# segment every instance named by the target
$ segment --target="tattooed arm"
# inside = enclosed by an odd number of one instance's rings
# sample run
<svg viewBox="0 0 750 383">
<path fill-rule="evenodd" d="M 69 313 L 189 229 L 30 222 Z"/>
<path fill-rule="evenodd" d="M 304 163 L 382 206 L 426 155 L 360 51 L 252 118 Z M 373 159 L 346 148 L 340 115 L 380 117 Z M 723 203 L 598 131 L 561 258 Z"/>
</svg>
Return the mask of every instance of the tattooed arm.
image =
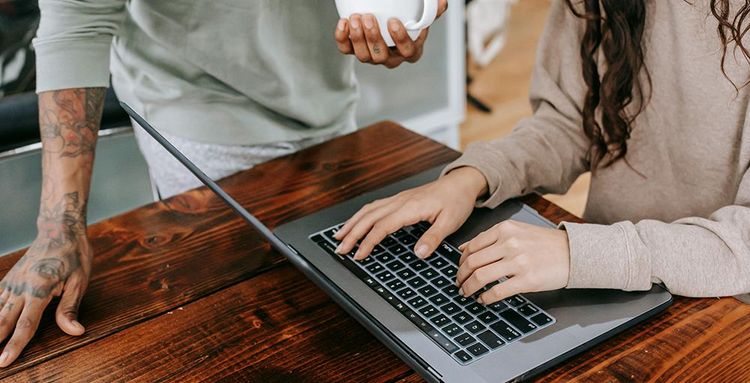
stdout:
<svg viewBox="0 0 750 383">
<path fill-rule="evenodd" d="M 86 234 L 86 209 L 96 144 L 103 106 L 105 88 L 87 88 L 44 92 L 39 95 L 40 126 L 43 148 L 42 162 L 43 172 L 42 192 L 39 215 L 37 221 L 38 235 L 26 253 L 0 282 L 0 342 L 11 336 L 0 356 L 0 367 L 6 367 L 15 360 L 35 333 L 44 310 L 54 296 L 61 296 L 56 313 L 57 325 L 69 335 L 82 335 L 85 329 L 77 320 L 78 307 L 86 289 L 90 274 L 93 253 Z"/>
</svg>

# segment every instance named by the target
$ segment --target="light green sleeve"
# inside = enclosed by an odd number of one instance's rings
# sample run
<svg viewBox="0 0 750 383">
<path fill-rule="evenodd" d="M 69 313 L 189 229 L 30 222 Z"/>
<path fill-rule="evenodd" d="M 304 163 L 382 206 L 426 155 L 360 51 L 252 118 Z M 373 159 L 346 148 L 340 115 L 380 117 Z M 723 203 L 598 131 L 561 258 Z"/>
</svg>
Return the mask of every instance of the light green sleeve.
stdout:
<svg viewBox="0 0 750 383">
<path fill-rule="evenodd" d="M 41 14 L 40 25 L 33 43 L 36 52 L 37 80 L 37 92 L 82 87 L 107 87 L 109 83 L 109 68 L 111 43 L 126 15 L 126 0 L 39 0 Z"/>
</svg>

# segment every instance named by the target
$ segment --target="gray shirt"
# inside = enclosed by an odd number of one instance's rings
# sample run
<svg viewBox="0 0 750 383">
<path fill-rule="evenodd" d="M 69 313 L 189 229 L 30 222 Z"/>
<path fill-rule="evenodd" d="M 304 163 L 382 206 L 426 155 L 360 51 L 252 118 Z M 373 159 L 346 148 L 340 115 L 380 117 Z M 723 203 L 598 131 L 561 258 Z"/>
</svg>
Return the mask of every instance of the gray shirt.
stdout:
<svg viewBox="0 0 750 383">
<path fill-rule="evenodd" d="M 736 295 L 750 293 L 750 130 L 746 129 L 749 113 L 750 87 L 746 86 L 737 91 L 721 72 L 722 47 L 717 32 L 717 21 L 710 13 L 707 2 L 649 1 L 645 38 L 645 60 L 653 81 L 650 103 L 634 122 L 626 162 L 620 161 L 593 174 L 585 217 L 590 224 L 565 224 L 570 242 L 570 271 L 569 288 L 609 288 L 629 290 L 648 290 L 654 282 L 663 283 L 675 294 L 699 297 Z M 547 26 L 540 43 L 530 92 L 534 116 L 520 122 L 510 136 L 496 141 L 471 145 L 462 158 L 446 169 L 469 166 L 479 169 L 488 180 L 490 196 L 479 204 L 492 207 L 509 198 L 534 191 L 564 193 L 581 173 L 591 170 L 586 157 L 590 142 L 583 132 L 581 111 L 586 89 L 581 73 L 580 47 L 584 25 L 566 6 L 563 0 L 554 1 Z M 747 62 L 731 45 L 727 58 L 727 74 L 741 85 L 750 75 Z"/>
<path fill-rule="evenodd" d="M 109 73 L 118 96 L 140 112 L 158 128 L 179 137 L 208 143 L 240 145 L 299 140 L 355 128 L 354 116 L 357 91 L 352 59 L 339 53 L 332 34 L 338 17 L 332 0 L 70 0 L 40 0 L 41 22 L 34 44 L 37 55 L 37 92 L 68 88 L 109 86 Z"/>
</svg>

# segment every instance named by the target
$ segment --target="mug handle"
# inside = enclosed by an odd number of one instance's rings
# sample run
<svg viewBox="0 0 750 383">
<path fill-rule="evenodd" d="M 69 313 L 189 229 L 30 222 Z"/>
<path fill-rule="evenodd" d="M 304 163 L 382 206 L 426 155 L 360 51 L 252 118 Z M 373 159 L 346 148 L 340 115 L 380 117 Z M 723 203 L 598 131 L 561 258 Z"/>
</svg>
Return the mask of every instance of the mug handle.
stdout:
<svg viewBox="0 0 750 383">
<path fill-rule="evenodd" d="M 424 9 L 423 14 L 421 20 L 417 21 L 410 21 L 405 24 L 405 28 L 408 30 L 421 30 L 430 26 L 435 20 L 437 16 L 438 8 L 438 0 L 424 0 Z"/>
</svg>

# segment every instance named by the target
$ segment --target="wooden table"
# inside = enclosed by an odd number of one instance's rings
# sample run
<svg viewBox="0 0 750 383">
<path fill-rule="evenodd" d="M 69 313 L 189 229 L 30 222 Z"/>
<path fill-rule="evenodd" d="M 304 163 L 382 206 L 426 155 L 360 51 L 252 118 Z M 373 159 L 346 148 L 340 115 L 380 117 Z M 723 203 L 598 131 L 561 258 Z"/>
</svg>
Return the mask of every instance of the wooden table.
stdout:
<svg viewBox="0 0 750 383">
<path fill-rule="evenodd" d="M 68 382 L 159 381 L 356 382 L 421 381 L 420 377 L 383 346 L 270 247 L 207 189 L 197 189 L 164 202 L 155 203 L 91 226 L 89 232 L 96 254 L 91 283 L 79 316 L 88 329 L 82 337 L 67 336 L 55 325 L 52 309 L 48 309 L 37 334 L 17 362 L 0 373 L 9 382 L 52 381 Z M 458 153 L 391 123 L 383 123 L 227 178 L 220 184 L 270 227 L 300 217 L 354 196 L 456 158 Z M 572 379 L 599 381 L 643 381 L 651 379 L 669 381 L 750 381 L 750 308 L 733 299 L 676 299 L 674 305 L 662 314 L 547 372 L 539 381 L 568 381 Z M 525 199 L 552 221 L 577 219 L 538 196 Z M 3 275 L 23 253 L 0 258 Z"/>
</svg>

